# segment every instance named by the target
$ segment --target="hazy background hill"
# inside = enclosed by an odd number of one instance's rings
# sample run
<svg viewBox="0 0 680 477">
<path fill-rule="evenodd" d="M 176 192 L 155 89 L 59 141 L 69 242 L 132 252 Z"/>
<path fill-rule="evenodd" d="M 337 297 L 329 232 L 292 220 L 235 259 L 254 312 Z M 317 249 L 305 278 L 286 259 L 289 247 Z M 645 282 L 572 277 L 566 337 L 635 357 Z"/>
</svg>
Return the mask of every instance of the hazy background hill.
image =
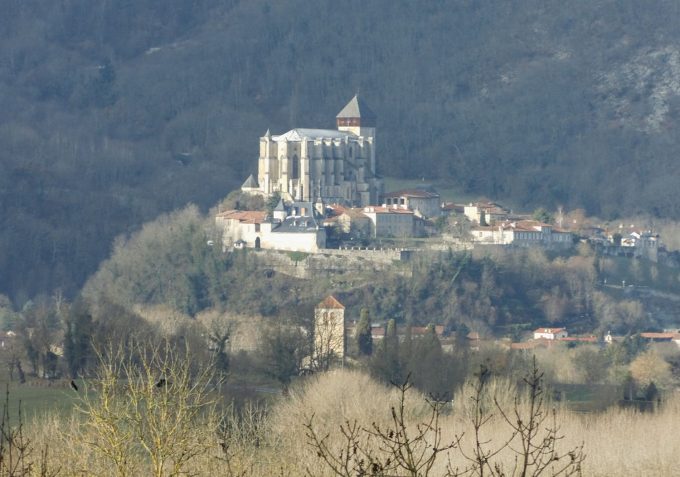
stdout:
<svg viewBox="0 0 680 477">
<path fill-rule="evenodd" d="M 20 302 L 35 294 L 59 288 L 72 293 L 110 251 L 113 238 L 164 212 L 192 201 L 205 209 L 238 185 L 255 167 L 258 137 L 269 127 L 275 134 L 293 126 L 332 127 L 335 114 L 358 89 L 379 115 L 379 166 L 383 175 L 443 180 L 467 192 L 505 200 L 517 206 L 561 205 L 608 217 L 637 213 L 679 218 L 677 149 L 680 121 L 680 3 L 674 1 L 458 1 L 454 2 L 195 0 L 0 0 L 0 227 L 0 291 Z"/>
</svg>

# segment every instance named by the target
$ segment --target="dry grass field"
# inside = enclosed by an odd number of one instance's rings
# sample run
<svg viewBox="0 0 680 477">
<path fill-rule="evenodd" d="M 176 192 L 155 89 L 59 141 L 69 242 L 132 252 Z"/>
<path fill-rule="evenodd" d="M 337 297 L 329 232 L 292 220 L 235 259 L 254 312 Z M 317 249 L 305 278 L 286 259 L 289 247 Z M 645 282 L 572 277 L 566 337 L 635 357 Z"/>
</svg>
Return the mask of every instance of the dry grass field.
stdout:
<svg viewBox="0 0 680 477">
<path fill-rule="evenodd" d="M 225 418 L 217 419 L 214 411 L 195 416 L 188 432 L 175 433 L 170 426 L 165 438 L 182 440 L 173 444 L 172 453 L 191 448 L 193 455 L 175 467 L 175 455 L 166 455 L 164 466 L 153 473 L 154 462 L 151 454 L 138 441 L 134 426 L 112 421 L 103 427 L 86 414 L 76 412 L 70 417 L 54 414 L 31 418 L 23 432 L 30 439 L 34 458 L 38 457 L 41 449 L 47 448 L 47 468 L 61 475 L 181 475 L 184 471 L 194 475 L 285 476 L 311 475 L 320 477 L 334 475 L 319 457 L 318 449 L 309 445 L 309 423 L 334 453 L 338 454 L 346 442 L 339 428 L 355 422 L 359 428 L 371 429 L 374 423 L 387 429 L 391 422 L 390 407 L 399 405 L 399 390 L 383 386 L 362 372 L 337 370 L 311 378 L 296 388 L 269 409 L 246 408 L 239 414 L 229 410 Z M 680 399 L 673 394 L 656 412 L 642 413 L 629 410 L 611 409 L 603 413 L 581 414 L 558 408 L 556 412 L 558 429 L 557 452 L 563 452 L 582 446 L 585 457 L 580 475 L 591 477 L 608 476 L 678 476 L 677 457 L 680 453 L 680 434 L 676 430 L 680 419 Z M 470 463 L 462 455 L 472 455 L 474 446 L 472 421 L 474 410 L 470 399 L 472 387 L 467 387 L 465 396 L 460 393 L 456 401 L 443 406 L 439 424 L 442 444 L 456 441 L 459 446 L 439 455 L 428 475 L 445 475 L 447 463 L 462 470 Z M 495 449 L 511 436 L 511 430 L 500 414 L 493 398 L 506 410 L 513 408 L 517 390 L 513 384 L 491 381 L 486 389 L 483 405 L 490 419 L 479 431 L 487 449 Z M 424 396 L 413 390 L 408 390 L 404 404 L 408 432 L 416 433 L 416 425 L 427 420 L 429 408 Z M 491 458 L 511 475 L 515 454 L 507 448 Z M 164 418 L 182 425 L 182 415 L 172 416 L 172 406 L 166 405 Z M 120 451 L 125 457 L 114 466 L 113 451 Z M 366 443 L 380 453 L 377 444 L 366 438 Z M 32 473 L 41 476 L 37 462 Z M 526 403 L 520 402 L 521 412 Z"/>
</svg>

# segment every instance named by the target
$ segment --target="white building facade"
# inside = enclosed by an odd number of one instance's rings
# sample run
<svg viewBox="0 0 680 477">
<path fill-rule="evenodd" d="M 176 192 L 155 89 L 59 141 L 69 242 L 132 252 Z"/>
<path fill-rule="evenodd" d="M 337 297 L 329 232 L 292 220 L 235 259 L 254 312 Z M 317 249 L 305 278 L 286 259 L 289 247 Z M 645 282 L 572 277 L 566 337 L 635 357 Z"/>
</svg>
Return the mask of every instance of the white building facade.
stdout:
<svg viewBox="0 0 680 477">
<path fill-rule="evenodd" d="M 355 96 L 336 117 L 337 130 L 296 128 L 280 135 L 273 135 L 268 131 L 260 140 L 257 181 L 257 190 L 267 196 L 279 192 L 284 200 L 333 203 L 361 206 L 376 204 L 382 192 L 382 181 L 377 177 L 375 144 L 376 128 L 376 116 L 359 96 Z"/>
</svg>

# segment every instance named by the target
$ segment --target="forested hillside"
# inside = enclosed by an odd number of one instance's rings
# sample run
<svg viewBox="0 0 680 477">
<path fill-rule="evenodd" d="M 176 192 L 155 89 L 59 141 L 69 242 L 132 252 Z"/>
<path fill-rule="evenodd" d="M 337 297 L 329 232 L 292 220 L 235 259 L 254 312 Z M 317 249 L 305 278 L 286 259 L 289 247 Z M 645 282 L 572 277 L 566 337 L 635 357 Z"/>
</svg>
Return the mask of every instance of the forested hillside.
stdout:
<svg viewBox="0 0 680 477">
<path fill-rule="evenodd" d="M 517 206 L 578 207 L 605 217 L 635 213 L 680 218 L 680 205 L 674 194 L 679 174 L 676 157 L 680 111 L 680 4 L 672 1 L 641 2 L 596 0 L 588 2 L 539 1 L 507 2 L 502 0 L 441 2 L 254 0 L 0 0 L 0 290 L 19 303 L 38 293 L 60 288 L 72 293 L 110 252 L 112 239 L 163 213 L 193 201 L 205 210 L 254 171 L 258 137 L 269 127 L 275 134 L 293 126 L 332 127 L 335 114 L 358 89 L 378 114 L 379 167 L 384 176 L 436 178 L 468 192 L 504 200 Z"/>
</svg>

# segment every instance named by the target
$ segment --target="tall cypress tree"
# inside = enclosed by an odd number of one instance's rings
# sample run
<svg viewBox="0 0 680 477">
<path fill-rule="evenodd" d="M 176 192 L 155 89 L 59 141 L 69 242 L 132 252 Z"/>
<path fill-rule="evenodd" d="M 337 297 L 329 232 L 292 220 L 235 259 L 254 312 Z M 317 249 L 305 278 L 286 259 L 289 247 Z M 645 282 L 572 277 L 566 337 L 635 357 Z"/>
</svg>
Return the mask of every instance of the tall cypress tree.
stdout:
<svg viewBox="0 0 680 477">
<path fill-rule="evenodd" d="M 359 355 L 368 356 L 372 355 L 373 347 L 370 318 L 370 314 L 368 308 L 362 308 L 359 321 L 356 330 L 356 338 Z"/>
</svg>

